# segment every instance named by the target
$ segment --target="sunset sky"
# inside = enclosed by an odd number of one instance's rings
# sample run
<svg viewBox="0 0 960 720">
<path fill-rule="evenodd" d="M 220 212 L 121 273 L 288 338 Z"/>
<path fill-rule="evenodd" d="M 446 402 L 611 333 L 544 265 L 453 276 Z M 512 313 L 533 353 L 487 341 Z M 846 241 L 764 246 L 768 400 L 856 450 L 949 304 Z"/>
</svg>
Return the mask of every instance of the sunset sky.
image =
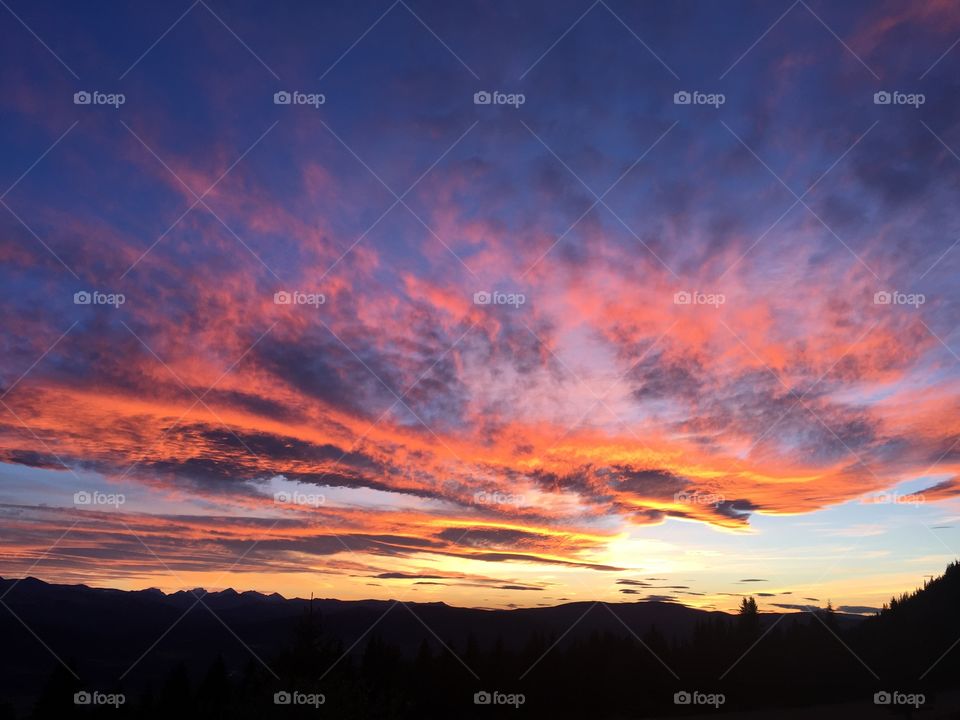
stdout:
<svg viewBox="0 0 960 720">
<path fill-rule="evenodd" d="M 0 575 L 115 588 L 237 588 L 301 596 L 397 599 L 481 607 L 554 605 L 566 601 L 663 599 L 726 610 L 753 593 L 764 611 L 827 603 L 862 611 L 916 586 L 960 554 L 960 205 L 960 11 L 953 2 L 508 2 L 410 0 L 279 5 L 265 1 L 110 4 L 7 0 L 0 9 Z"/>
</svg>

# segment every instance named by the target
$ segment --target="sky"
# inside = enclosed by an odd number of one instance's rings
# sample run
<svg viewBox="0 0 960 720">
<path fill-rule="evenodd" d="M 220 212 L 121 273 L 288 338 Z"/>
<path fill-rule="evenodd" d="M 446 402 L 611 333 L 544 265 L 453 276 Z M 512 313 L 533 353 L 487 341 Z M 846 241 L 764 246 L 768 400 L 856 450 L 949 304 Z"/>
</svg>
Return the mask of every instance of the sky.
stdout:
<svg viewBox="0 0 960 720">
<path fill-rule="evenodd" d="M 376 598 L 494 608 L 653 599 L 728 610 L 749 593 L 768 611 L 826 605 L 865 613 L 943 569 L 960 551 L 960 344 L 959 317 L 960 13 L 951 2 L 529 2 L 326 2 L 33 3 L 7 0 L 0 9 L 0 575 L 130 589 L 253 589 L 299 597 Z"/>
</svg>

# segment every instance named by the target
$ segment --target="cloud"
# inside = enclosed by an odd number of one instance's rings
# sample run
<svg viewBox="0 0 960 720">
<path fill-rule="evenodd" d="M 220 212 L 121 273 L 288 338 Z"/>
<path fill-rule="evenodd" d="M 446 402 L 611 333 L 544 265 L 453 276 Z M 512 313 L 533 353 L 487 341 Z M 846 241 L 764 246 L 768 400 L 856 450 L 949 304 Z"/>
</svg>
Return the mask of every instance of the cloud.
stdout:
<svg viewBox="0 0 960 720">
<path fill-rule="evenodd" d="M 397 572 L 386 572 L 373 576 L 379 579 L 439 579 L 447 576 L 442 575 L 436 575 L 416 574 Z"/>
<path fill-rule="evenodd" d="M 954 477 L 935 484 L 918 492 L 918 494 L 931 499 L 947 499 L 960 495 L 960 479 Z"/>
<path fill-rule="evenodd" d="M 880 612 L 880 608 L 870 606 L 850 605 L 842 605 L 837 607 L 837 611 L 846 613 L 857 614 L 872 614 Z"/>
<path fill-rule="evenodd" d="M 53 99 L 70 96 L 69 84 L 42 63 L 17 63 L 37 49 L 17 36 L 0 51 L 10 70 L 3 127 L 13 164 L 29 172 L 10 194 L 13 214 L 0 215 L 0 311 L 4 317 L 0 459 L 12 472 L 57 471 L 51 492 L 64 492 L 87 476 L 158 503 L 121 515 L 172 553 L 178 531 L 188 533 L 181 568 L 207 569 L 257 541 L 239 568 L 290 573 L 304 559 L 318 572 L 355 554 L 410 563 L 393 580 L 433 577 L 429 561 L 483 562 L 503 576 L 517 564 L 546 573 L 568 567 L 607 573 L 630 564 L 608 553 L 618 540 L 654 526 L 693 522 L 747 537 L 756 518 L 811 513 L 892 488 L 936 466 L 945 478 L 921 492 L 930 503 L 958 495 L 957 405 L 960 380 L 949 346 L 960 295 L 955 282 L 958 255 L 945 228 L 956 227 L 956 159 L 942 146 L 957 142 L 949 125 L 929 128 L 871 103 L 838 68 L 850 55 L 818 27 L 799 29 L 803 53 L 764 40 L 737 69 L 743 83 L 769 92 L 729 93 L 730 129 L 706 134 L 677 118 L 671 77 L 648 55 L 649 78 L 613 76 L 604 68 L 635 59 L 632 46 L 606 42 L 607 25 L 584 23 L 576 41 L 606 49 L 597 55 L 553 51 L 534 69 L 539 99 L 524 107 L 526 128 L 495 112 L 473 129 L 477 109 L 463 95 L 464 69 L 453 64 L 424 77 L 430 53 L 386 32 L 368 62 L 335 69 L 330 82 L 381 88 L 380 112 L 369 112 L 369 98 L 334 108 L 325 133 L 304 113 L 287 113 L 274 131 L 268 74 L 218 74 L 210 45 L 171 36 L 153 52 L 166 77 L 130 74 L 127 122 L 140 139 Z M 847 7 L 848 42 L 868 61 L 924 72 L 926 47 L 948 47 L 960 26 L 950 3 Z M 85 538 L 59 559 L 64 573 L 94 573 L 96 561 L 135 575 L 120 549 L 146 560 L 108 516 L 84 512 Z M 70 512 L 41 510 L 34 486 L 5 494 L 17 551 L 48 547 L 73 521 Z M 742 29 L 720 37 L 706 23 L 687 23 L 691 42 L 717 58 L 753 42 Z M 949 56 L 923 80 L 935 117 L 951 117 L 955 105 Z M 551 13 L 533 5 L 518 11 L 531 46 L 548 47 L 558 34 Z M 279 486 L 328 495 L 319 507 L 274 503 Z M 74 304 L 80 288 L 125 294 L 121 307 Z M 53 18 L 51 30 L 89 37 L 88 21 L 72 11 Z M 65 131 L 55 119 L 82 121 L 84 142 L 64 142 L 31 165 Z M 876 303 L 875 294 L 897 290 L 925 295 L 922 305 Z M 275 292 L 323 293 L 322 305 L 276 304 Z M 524 303 L 474 302 L 477 291 L 524 297 Z M 651 34 L 670 32 L 670 13 L 647 17 Z M 485 15 L 477 19 L 476 37 L 504 37 Z M 302 61 L 296 43 L 275 50 L 284 65 Z M 123 16 L 126 32 L 148 32 L 144 17 Z M 799 193 L 815 183 L 804 208 L 768 172 Z M 173 96 L 192 112 L 154 112 Z M 205 202 L 171 222 L 217 179 Z M 492 64 L 507 72 L 511 53 L 494 53 Z M 398 192 L 417 181 L 400 205 L 378 178 Z M 605 112 L 570 112 L 570 98 Z M 724 297 L 712 306 L 693 301 L 699 294 Z M 107 47 L 104 65 L 127 61 Z M 604 207 L 592 202 L 617 179 Z M 460 38 L 479 57 L 479 40 Z M 344 23 L 363 19 L 344 7 Z M 525 584 L 499 576 L 500 588 Z"/>
<path fill-rule="evenodd" d="M 772 606 L 781 608 L 786 609 L 796 610 L 808 612 L 812 610 L 821 609 L 815 606 L 781 603 L 771 603 Z"/>
</svg>

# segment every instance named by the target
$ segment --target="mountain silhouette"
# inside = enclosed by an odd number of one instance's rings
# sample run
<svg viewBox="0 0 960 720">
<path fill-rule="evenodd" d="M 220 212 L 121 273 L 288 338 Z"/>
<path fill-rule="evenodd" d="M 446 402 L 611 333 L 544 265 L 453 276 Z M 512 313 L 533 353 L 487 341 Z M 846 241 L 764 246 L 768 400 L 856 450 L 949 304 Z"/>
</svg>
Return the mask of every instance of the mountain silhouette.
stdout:
<svg viewBox="0 0 960 720">
<path fill-rule="evenodd" d="M 75 692 L 123 693 L 125 704 L 105 717 L 265 717 L 310 711 L 343 718 L 495 717 L 508 708 L 517 717 L 658 717 L 709 712 L 750 718 L 752 710 L 776 708 L 785 713 L 812 711 L 826 719 L 831 706 L 861 716 L 890 716 L 891 711 L 931 718 L 957 709 L 960 662 L 960 563 L 915 592 L 897 597 L 868 619 L 828 608 L 796 613 L 760 613 L 752 597 L 744 597 L 738 614 L 701 610 L 667 602 L 605 603 L 579 602 L 544 608 L 493 610 L 452 607 L 443 603 L 402 603 L 390 600 L 291 599 L 249 591 L 128 591 L 50 584 L 34 578 L 0 579 L 0 592 L 9 611 L 0 615 L 4 651 L 0 656 L 0 718 L 96 716 L 107 709 L 74 705 Z M 292 703 L 323 697 L 323 706 L 280 707 L 287 698 Z"/>
</svg>

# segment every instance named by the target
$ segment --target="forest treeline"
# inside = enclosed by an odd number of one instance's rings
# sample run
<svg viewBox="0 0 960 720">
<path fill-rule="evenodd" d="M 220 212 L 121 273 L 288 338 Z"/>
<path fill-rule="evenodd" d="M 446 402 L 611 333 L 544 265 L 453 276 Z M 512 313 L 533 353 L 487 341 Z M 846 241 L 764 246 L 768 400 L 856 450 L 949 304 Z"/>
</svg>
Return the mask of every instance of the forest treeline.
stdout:
<svg viewBox="0 0 960 720">
<path fill-rule="evenodd" d="M 600 632 L 572 640 L 532 632 L 520 649 L 509 650 L 501 637 L 482 642 L 472 636 L 458 648 L 440 638 L 425 639 L 415 654 L 407 656 L 372 630 L 354 649 L 326 634 L 322 614 L 308 609 L 289 629 L 290 641 L 277 657 L 251 659 L 245 668 L 230 672 L 221 658 L 205 669 L 190 668 L 189 657 L 172 663 L 163 683 L 147 688 L 105 687 L 97 698 L 78 696 L 91 704 L 77 704 L 78 693 L 92 693 L 61 667 L 54 671 L 28 718 L 43 720 L 83 717 L 162 719 L 202 718 L 239 720 L 278 717 L 303 717 L 352 719 L 513 717 L 572 718 L 628 718 L 705 712 L 695 704 L 677 704 L 677 698 L 712 699 L 716 711 L 861 701 L 869 703 L 877 692 L 915 694 L 931 705 L 943 691 L 960 688 L 960 649 L 951 646 L 960 639 L 960 562 L 916 591 L 893 599 L 879 613 L 856 624 L 842 623 L 831 607 L 795 616 L 760 614 L 753 598 L 744 598 L 737 616 L 714 616 L 700 623 L 687 639 L 667 638 L 657 627 L 625 628 L 622 633 Z M 15 717 L 9 706 L 0 716 L 4 720 Z"/>
</svg>

